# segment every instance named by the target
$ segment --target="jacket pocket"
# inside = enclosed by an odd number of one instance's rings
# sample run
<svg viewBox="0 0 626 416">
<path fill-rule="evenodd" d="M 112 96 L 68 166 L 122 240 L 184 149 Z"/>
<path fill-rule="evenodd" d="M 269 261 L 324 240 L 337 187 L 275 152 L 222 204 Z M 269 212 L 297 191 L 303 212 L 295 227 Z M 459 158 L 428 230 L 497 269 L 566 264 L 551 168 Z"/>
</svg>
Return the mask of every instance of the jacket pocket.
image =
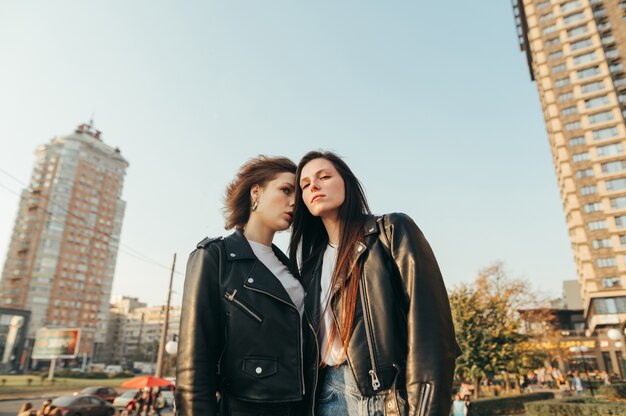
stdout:
<svg viewBox="0 0 626 416">
<path fill-rule="evenodd" d="M 264 322 L 263 321 L 263 317 L 249 306 L 236 297 L 237 293 L 237 289 L 234 289 L 230 294 L 226 290 L 224 294 L 225 299 L 234 305 L 243 312 L 250 317 L 260 323 Z"/>
<path fill-rule="evenodd" d="M 243 359 L 242 368 L 244 372 L 256 378 L 263 378 L 271 376 L 277 373 L 277 358 L 261 357 L 247 357 Z"/>
</svg>

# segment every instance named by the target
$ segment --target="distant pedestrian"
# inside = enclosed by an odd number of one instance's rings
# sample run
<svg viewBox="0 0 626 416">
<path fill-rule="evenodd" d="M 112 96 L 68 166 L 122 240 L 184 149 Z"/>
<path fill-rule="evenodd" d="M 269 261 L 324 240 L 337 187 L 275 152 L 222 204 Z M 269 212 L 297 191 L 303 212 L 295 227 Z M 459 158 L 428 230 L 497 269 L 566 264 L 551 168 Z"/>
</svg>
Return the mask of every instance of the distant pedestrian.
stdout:
<svg viewBox="0 0 626 416">
<path fill-rule="evenodd" d="M 44 400 L 44 401 L 39 409 L 36 413 L 37 416 L 42 416 L 47 414 L 46 412 L 48 407 L 50 406 L 51 402 L 50 400 Z"/>
<path fill-rule="evenodd" d="M 468 412 L 468 401 L 464 400 L 460 393 L 457 393 L 454 398 L 450 412 L 450 416 L 467 416 Z"/>
<path fill-rule="evenodd" d="M 603 383 L 603 384 L 607 385 L 611 384 L 610 376 L 607 372 L 603 370 L 600 374 L 600 378 L 602 379 Z"/>
<path fill-rule="evenodd" d="M 572 387 L 577 395 L 582 395 L 584 389 L 582 381 L 577 370 L 573 374 Z"/>
<path fill-rule="evenodd" d="M 36 415 L 36 412 L 31 402 L 26 402 L 21 406 L 19 412 L 18 410 L 17 416 L 32 416 Z"/>
</svg>

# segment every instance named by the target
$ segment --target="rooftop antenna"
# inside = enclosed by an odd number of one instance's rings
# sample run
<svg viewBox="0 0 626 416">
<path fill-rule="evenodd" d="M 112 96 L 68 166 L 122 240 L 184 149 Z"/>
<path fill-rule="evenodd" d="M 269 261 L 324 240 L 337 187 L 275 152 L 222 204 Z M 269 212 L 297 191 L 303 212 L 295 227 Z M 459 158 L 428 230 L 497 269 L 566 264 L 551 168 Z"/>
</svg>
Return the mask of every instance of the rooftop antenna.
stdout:
<svg viewBox="0 0 626 416">
<path fill-rule="evenodd" d="M 92 129 L 94 125 L 94 112 L 92 111 L 91 117 L 89 122 L 89 126 L 91 130 Z"/>
</svg>

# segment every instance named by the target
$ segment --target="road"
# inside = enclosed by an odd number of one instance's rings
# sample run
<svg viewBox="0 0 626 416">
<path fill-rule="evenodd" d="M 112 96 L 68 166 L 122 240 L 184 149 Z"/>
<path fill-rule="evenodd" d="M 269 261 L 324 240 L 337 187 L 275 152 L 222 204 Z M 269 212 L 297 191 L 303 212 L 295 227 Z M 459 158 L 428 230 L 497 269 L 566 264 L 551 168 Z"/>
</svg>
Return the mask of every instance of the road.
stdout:
<svg viewBox="0 0 626 416">
<path fill-rule="evenodd" d="M 12 400 L 0 401 L 0 416 L 16 416 L 22 404 L 28 401 L 32 403 L 35 409 L 39 408 L 45 399 L 51 398 L 51 395 L 42 395 L 41 398 L 36 399 L 16 400 Z M 173 416 L 173 412 L 169 409 L 161 412 L 161 416 Z"/>
</svg>

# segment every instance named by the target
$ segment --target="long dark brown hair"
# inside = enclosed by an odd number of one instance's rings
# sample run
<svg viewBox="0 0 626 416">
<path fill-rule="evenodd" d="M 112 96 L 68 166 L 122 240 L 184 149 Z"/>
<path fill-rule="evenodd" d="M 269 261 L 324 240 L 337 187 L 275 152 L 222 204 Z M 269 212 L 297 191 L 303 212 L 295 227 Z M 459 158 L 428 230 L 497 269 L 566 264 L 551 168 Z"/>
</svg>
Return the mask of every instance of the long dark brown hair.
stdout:
<svg viewBox="0 0 626 416">
<path fill-rule="evenodd" d="M 352 333 L 352 328 L 358 292 L 358 284 L 361 276 L 362 266 L 360 262 L 355 265 L 349 279 L 347 278 L 354 259 L 354 251 L 355 243 L 363 240 L 363 229 L 365 221 L 371 213 L 361 184 L 352 171 L 339 155 L 328 151 L 310 151 L 300 160 L 296 173 L 296 198 L 292 231 L 289 247 L 289 257 L 295 265 L 298 253 L 298 248 L 301 247 L 301 268 L 302 276 L 312 272 L 318 263 L 328 244 L 328 235 L 321 219 L 312 215 L 304 203 L 302 196 L 302 190 L 299 185 L 303 167 L 312 160 L 322 158 L 332 163 L 344 181 L 345 195 L 344 203 L 339 207 L 340 233 L 336 266 L 331 279 L 331 288 L 340 285 L 338 300 L 340 304 L 340 315 L 338 319 L 338 328 L 332 327 L 328 346 L 332 345 L 334 338 L 339 335 L 342 344 L 346 350 Z"/>
<path fill-rule="evenodd" d="M 230 229 L 235 228 L 242 231 L 249 219 L 251 208 L 251 202 L 250 191 L 255 184 L 263 187 L 269 182 L 275 179 L 278 174 L 283 173 L 296 173 L 296 165 L 290 159 L 283 157 L 271 157 L 261 155 L 248 161 L 240 168 L 232 182 L 226 187 L 224 212 L 225 216 L 225 229 Z"/>
</svg>

